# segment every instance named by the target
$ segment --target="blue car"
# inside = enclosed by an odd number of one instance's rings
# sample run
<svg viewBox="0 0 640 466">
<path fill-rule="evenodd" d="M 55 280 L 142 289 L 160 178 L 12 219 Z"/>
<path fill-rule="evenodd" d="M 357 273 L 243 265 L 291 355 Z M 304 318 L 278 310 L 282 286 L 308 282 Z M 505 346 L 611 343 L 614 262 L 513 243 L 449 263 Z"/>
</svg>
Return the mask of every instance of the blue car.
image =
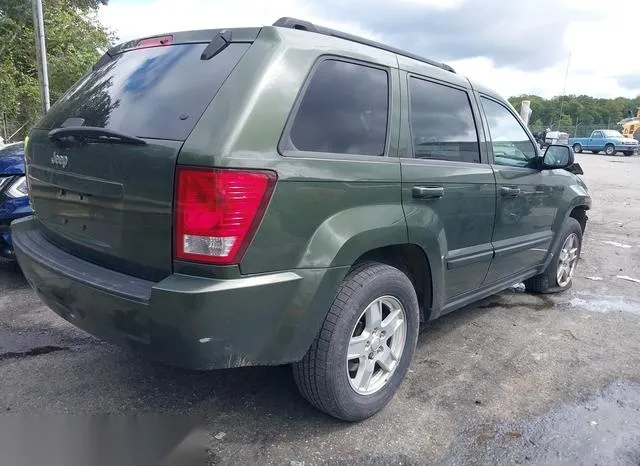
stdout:
<svg viewBox="0 0 640 466">
<path fill-rule="evenodd" d="M 24 155 L 24 143 L 20 142 L 8 145 L 0 148 L 0 257 L 13 259 L 14 257 L 9 225 L 14 220 L 29 215 L 32 211 L 29 201 L 25 174 Z"/>
</svg>

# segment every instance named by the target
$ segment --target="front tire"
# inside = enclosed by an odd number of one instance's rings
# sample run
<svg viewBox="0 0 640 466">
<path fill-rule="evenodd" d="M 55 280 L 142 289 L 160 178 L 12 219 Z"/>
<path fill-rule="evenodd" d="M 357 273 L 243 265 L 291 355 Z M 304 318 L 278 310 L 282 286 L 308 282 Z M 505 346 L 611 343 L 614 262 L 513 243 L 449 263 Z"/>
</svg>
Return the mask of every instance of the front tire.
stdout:
<svg viewBox="0 0 640 466">
<path fill-rule="evenodd" d="M 339 288 L 335 299 L 320 331 L 303 360 L 293 365 L 294 380 L 304 398 L 317 408 L 339 419 L 347 421 L 358 421 L 368 418 L 384 408 L 394 395 L 407 372 L 415 350 L 419 328 L 419 308 L 415 289 L 407 276 L 396 268 L 375 262 L 366 262 L 355 267 L 347 276 Z"/>
<path fill-rule="evenodd" d="M 580 153 L 582 152 L 582 148 L 581 144 L 577 143 L 576 142 L 573 146 L 573 149 L 574 153 Z"/>
<path fill-rule="evenodd" d="M 605 154 L 609 156 L 611 156 L 615 154 L 616 153 L 615 146 L 612 144 L 607 144 L 605 147 Z"/>
<path fill-rule="evenodd" d="M 565 222 L 561 231 L 560 241 L 554 252 L 552 260 L 548 267 L 540 274 L 529 279 L 524 282 L 527 291 L 538 293 L 555 293 L 564 291 L 568 289 L 572 286 L 572 278 L 578 263 L 581 250 L 583 231 L 581 225 L 576 219 L 569 217 Z"/>
</svg>

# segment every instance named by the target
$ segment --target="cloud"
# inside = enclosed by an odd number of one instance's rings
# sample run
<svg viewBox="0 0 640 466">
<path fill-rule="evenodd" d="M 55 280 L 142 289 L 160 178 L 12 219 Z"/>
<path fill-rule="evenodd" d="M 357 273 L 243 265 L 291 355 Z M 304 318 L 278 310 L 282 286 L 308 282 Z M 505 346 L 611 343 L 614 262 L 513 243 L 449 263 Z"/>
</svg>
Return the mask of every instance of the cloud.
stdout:
<svg viewBox="0 0 640 466">
<path fill-rule="evenodd" d="M 630 75 L 625 75 L 617 77 L 616 79 L 619 85 L 624 88 L 632 89 L 640 91 L 640 73 L 636 74 Z"/>
<path fill-rule="evenodd" d="M 567 52 L 563 38 L 568 25 L 567 18 L 576 20 L 592 18 L 593 14 L 589 12 L 570 8 L 558 0 L 519 1 L 507 0 L 468 0 L 452 3 L 447 7 L 435 6 L 430 2 L 399 0 L 392 2 L 380 0 L 352 0 L 346 3 L 339 0 L 318 0 L 311 3 L 313 13 L 329 19 L 338 18 L 349 21 L 355 21 L 364 28 L 373 31 L 387 42 L 404 49 L 440 60 L 463 60 L 478 57 L 488 57 L 497 67 L 509 67 L 522 70 L 536 70 L 553 65 L 566 58 Z"/>
<path fill-rule="evenodd" d="M 102 22 L 115 30 L 120 42 L 155 34 L 187 30 L 265 26 L 271 24 L 281 17 L 290 16 L 314 21 L 318 19 L 307 6 L 305 1 L 295 0 L 279 0 L 272 2 L 259 0 L 110 0 L 109 5 L 99 9 L 99 17 Z M 326 20 L 326 26 L 350 31 L 355 34 L 372 37 L 371 32 L 363 30 L 356 21 L 350 22 L 336 18 Z"/>
<path fill-rule="evenodd" d="M 447 62 L 460 73 L 489 86 L 504 95 L 536 93 L 545 97 L 559 95 L 563 90 L 567 59 L 571 55 L 566 91 L 570 94 L 585 94 L 602 97 L 635 96 L 638 92 L 636 76 L 640 76 L 640 62 L 629 57 L 629 46 L 624 31 L 633 27 L 633 18 L 640 18 L 640 0 L 608 0 L 604 6 L 601 0 L 427 0 L 348 0 L 279 0 L 271 2 L 258 0 L 110 0 L 109 5 L 100 9 L 100 19 L 115 30 L 122 41 L 154 34 L 183 30 L 269 25 L 282 16 L 291 16 L 383 42 L 433 59 Z M 630 21 L 628 28 L 620 22 L 626 18 Z"/>
</svg>

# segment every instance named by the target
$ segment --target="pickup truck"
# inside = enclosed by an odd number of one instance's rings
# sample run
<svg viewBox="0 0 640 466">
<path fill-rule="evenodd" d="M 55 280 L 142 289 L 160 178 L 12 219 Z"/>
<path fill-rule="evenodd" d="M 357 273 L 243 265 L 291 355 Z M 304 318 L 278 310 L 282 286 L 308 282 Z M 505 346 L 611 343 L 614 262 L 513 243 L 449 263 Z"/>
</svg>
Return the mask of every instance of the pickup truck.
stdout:
<svg viewBox="0 0 640 466">
<path fill-rule="evenodd" d="M 602 130 L 594 130 L 590 137 L 582 138 L 570 138 L 568 143 L 573 149 L 574 153 L 580 153 L 584 150 L 588 150 L 596 154 L 602 151 L 607 155 L 613 155 L 621 151 L 625 156 L 630 156 L 637 153 L 640 148 L 640 143 L 634 139 L 624 137 L 619 131 L 604 129 Z"/>
</svg>

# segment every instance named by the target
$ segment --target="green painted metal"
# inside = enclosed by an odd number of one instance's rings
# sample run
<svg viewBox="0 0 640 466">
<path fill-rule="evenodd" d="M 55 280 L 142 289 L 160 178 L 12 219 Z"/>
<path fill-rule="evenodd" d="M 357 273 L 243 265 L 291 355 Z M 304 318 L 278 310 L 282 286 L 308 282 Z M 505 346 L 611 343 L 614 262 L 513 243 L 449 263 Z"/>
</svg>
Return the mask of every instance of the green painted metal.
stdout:
<svg viewBox="0 0 640 466">
<path fill-rule="evenodd" d="M 485 120 L 478 103 L 478 88 L 458 75 L 388 52 L 340 39 L 296 30 L 267 27 L 242 33 L 254 43 L 241 58 L 185 141 L 148 140 L 147 146 L 97 145 L 89 150 L 69 149 L 75 168 L 70 172 L 48 163 L 53 149 L 45 130 L 32 131 L 27 159 L 36 215 L 13 225 L 17 256 L 25 274 L 49 306 L 72 323 L 107 340 L 137 348 L 148 356 L 174 364 L 198 369 L 286 363 L 301 359 L 322 325 L 340 282 L 360 256 L 387 246 L 413 244 L 423 251 L 430 267 L 425 287 L 434 293 L 427 314 L 431 319 L 508 285 L 511 277 L 521 278 L 539 272 L 548 261 L 562 223 L 575 206 L 590 206 L 590 196 L 578 177 L 564 170 L 535 170 L 495 166 Z M 176 164 L 224 168 L 275 170 L 278 181 L 261 223 L 239 264 L 221 267 L 172 260 L 172 195 Z M 389 115 L 386 154 L 381 157 L 279 151 L 279 143 L 316 61 L 331 55 L 383 67 L 389 75 Z M 480 140 L 481 164 L 412 159 L 407 78 L 412 74 L 454 85 L 469 93 Z M 100 288 L 75 281 L 61 269 L 45 265 L 38 252 L 20 245 L 21 236 L 34 229 L 44 230 L 52 248 L 60 247 L 82 260 L 149 281 L 149 300 L 142 302 L 119 297 L 108 282 Z M 506 184 L 522 188 L 524 208 L 520 219 L 507 218 L 508 202 L 499 196 L 498 189 Z M 442 198 L 420 199 L 412 196 L 415 187 L 442 188 Z"/>
</svg>

